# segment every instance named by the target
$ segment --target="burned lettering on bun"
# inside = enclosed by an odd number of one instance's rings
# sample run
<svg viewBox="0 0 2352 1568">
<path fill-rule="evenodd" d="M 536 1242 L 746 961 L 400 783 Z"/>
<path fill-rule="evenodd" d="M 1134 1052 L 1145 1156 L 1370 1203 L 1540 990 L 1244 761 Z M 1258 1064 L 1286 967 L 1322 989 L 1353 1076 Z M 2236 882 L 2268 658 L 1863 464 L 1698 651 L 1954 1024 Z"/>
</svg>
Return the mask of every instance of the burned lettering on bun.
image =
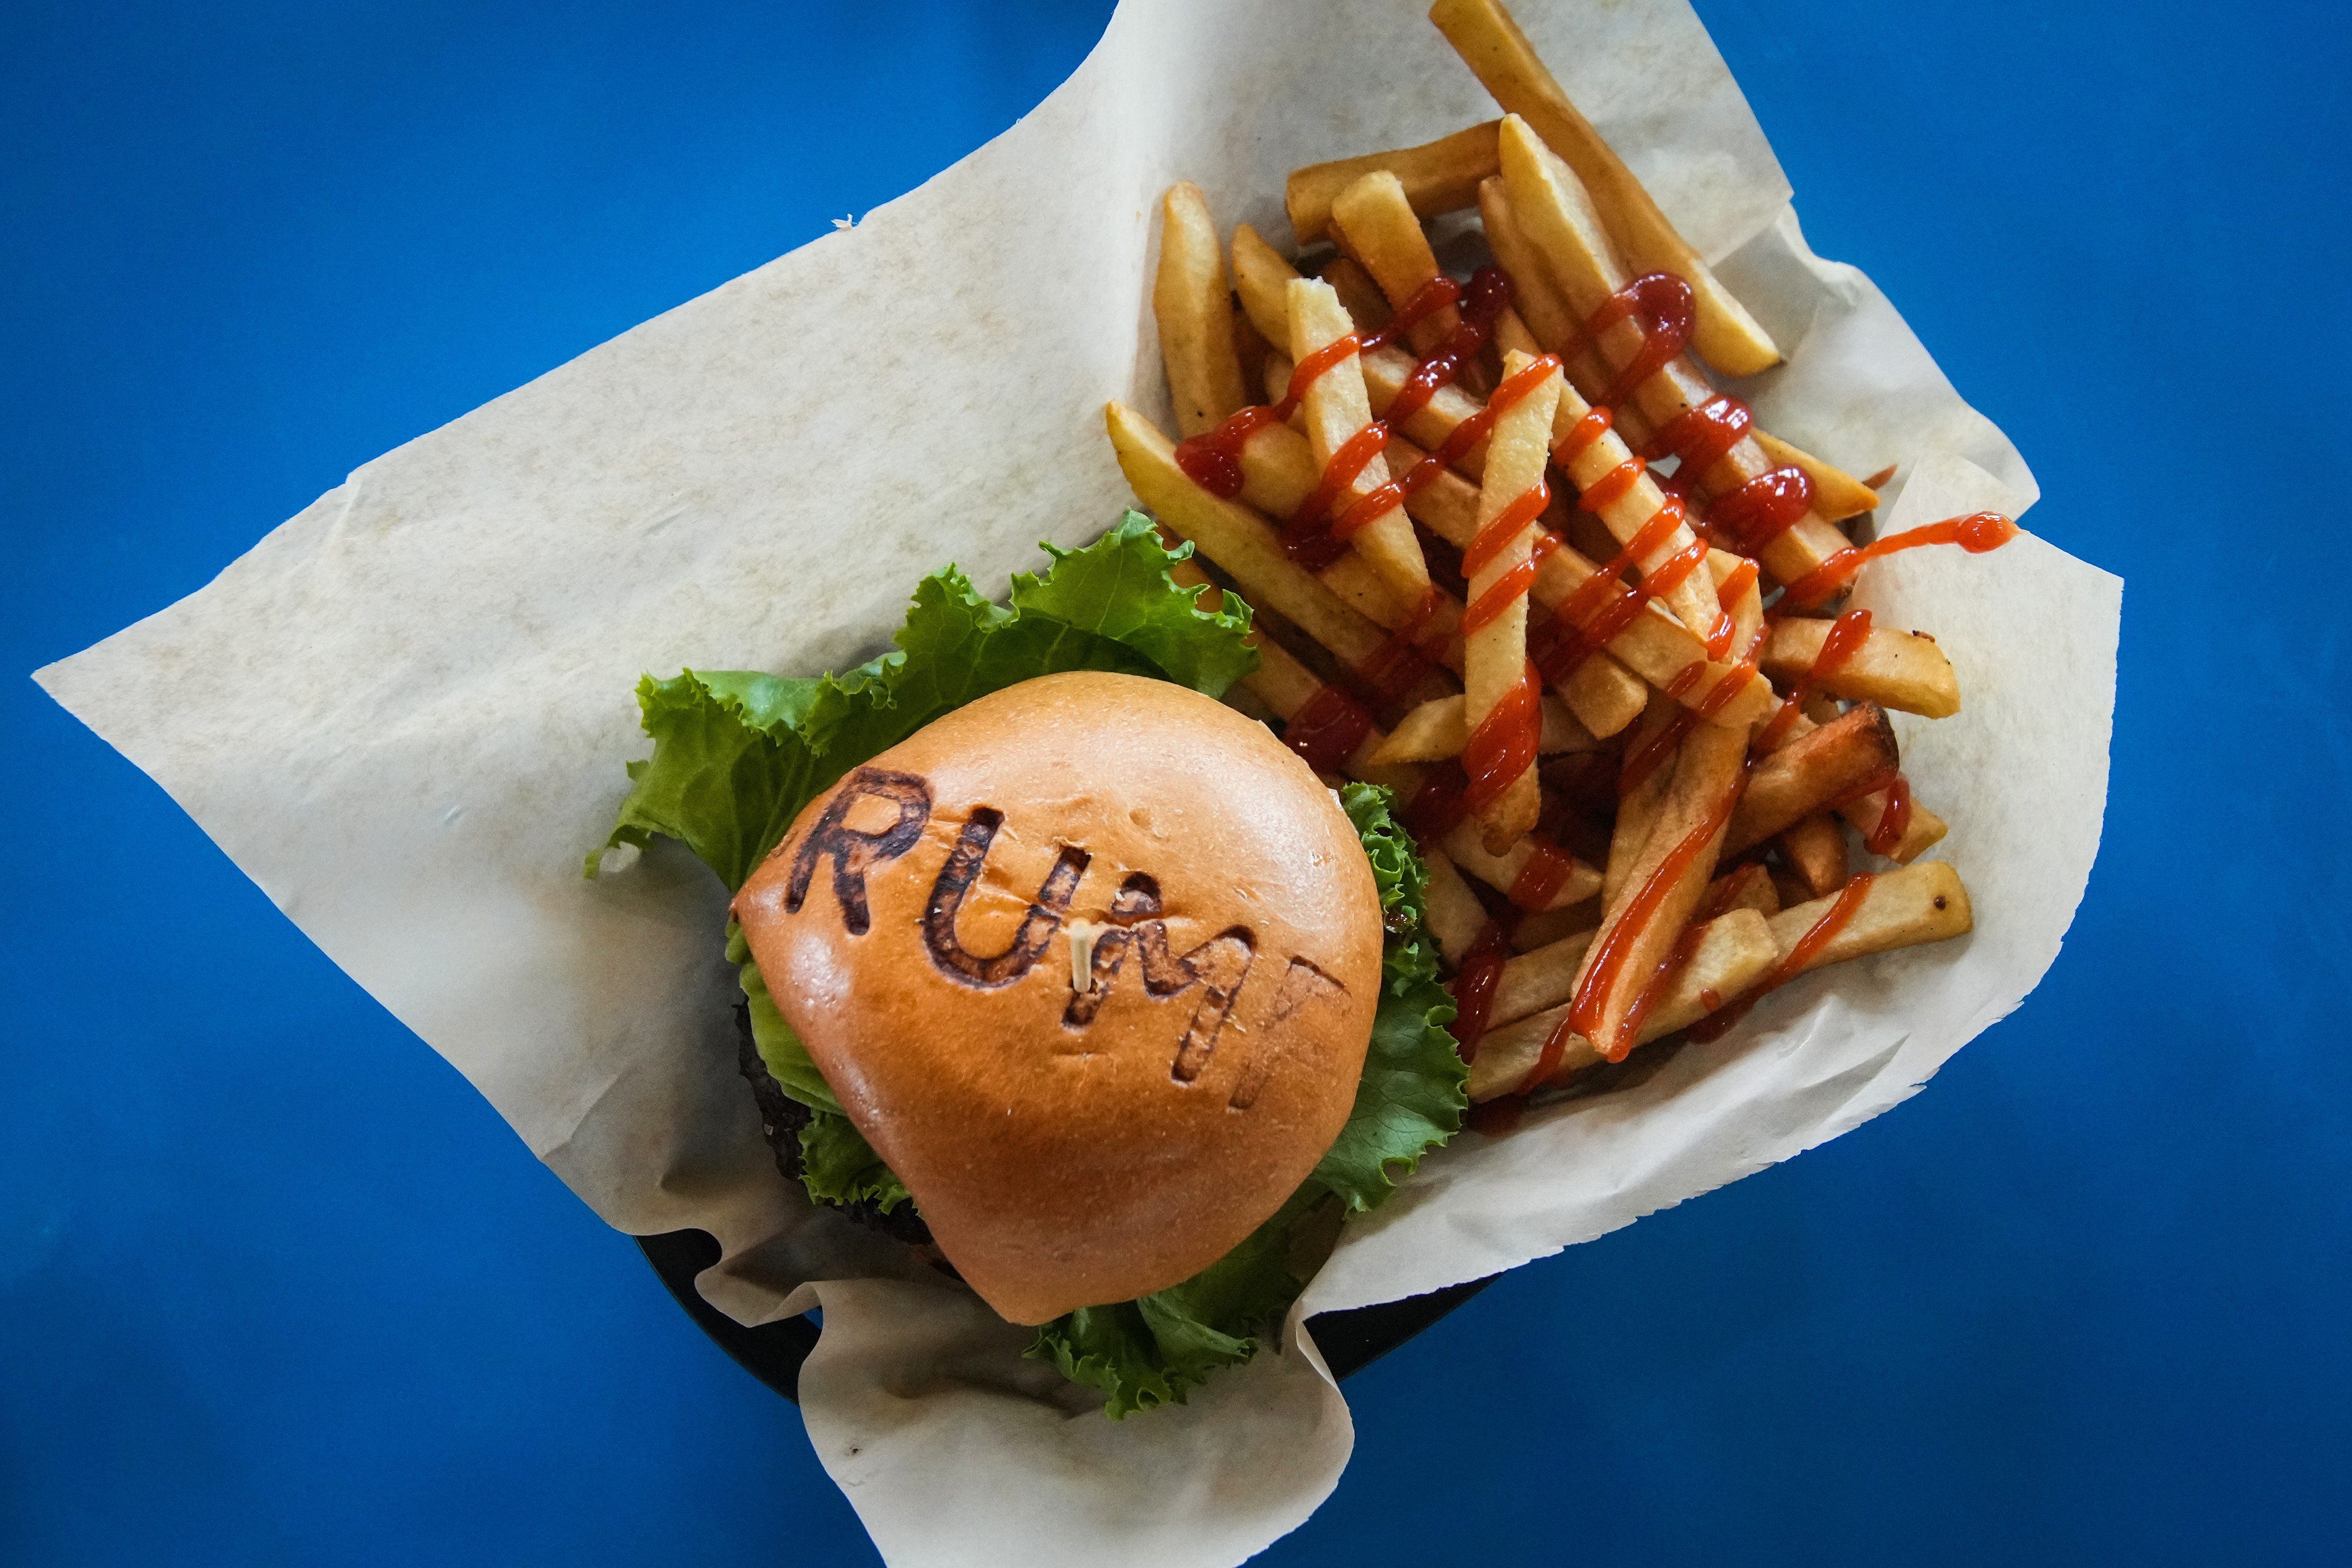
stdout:
<svg viewBox="0 0 2352 1568">
<path fill-rule="evenodd" d="M 1379 995 L 1384 931 L 1380 894 L 1356 830 L 1328 789 L 1263 726 L 1213 700 L 1166 681 L 1091 670 L 1036 678 L 961 708 L 855 771 L 813 802 L 733 904 L 776 1005 L 869 1145 L 905 1183 L 945 1258 L 1006 1319 L 1032 1324 L 1180 1284 L 1223 1257 L 1276 1213 L 1331 1147 L 1352 1109 Z"/>
<path fill-rule="evenodd" d="M 1041 1325 L 1031 1352 L 1101 1392 L 1113 1416 L 1177 1400 L 1219 1368 L 1247 1360 L 1279 1324 L 1350 1215 L 1370 1209 L 1462 1122 L 1467 1072 L 1444 1026 L 1454 1014 L 1422 920 L 1426 872 L 1382 788 L 1348 783 L 1337 793 L 1260 723 L 1214 700 L 1259 661 L 1247 605 L 1176 579 L 1192 547 L 1168 548 L 1148 518 L 1130 512 L 1104 538 L 1013 583 L 1009 606 L 990 603 L 952 566 L 921 582 L 894 650 L 852 671 L 811 679 L 694 670 L 639 684 L 638 701 L 655 754 L 637 764 L 608 848 L 679 840 L 736 895 L 725 942 L 741 979 L 751 1094 L 783 1174 L 820 1203 L 945 1263 L 1007 1319 Z"/>
</svg>

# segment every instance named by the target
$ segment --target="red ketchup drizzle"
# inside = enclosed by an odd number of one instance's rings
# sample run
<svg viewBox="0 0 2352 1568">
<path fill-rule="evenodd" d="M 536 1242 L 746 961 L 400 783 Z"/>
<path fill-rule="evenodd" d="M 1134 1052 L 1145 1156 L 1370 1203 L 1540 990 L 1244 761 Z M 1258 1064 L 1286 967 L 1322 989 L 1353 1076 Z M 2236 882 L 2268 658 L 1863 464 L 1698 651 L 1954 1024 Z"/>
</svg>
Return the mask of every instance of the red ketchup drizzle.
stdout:
<svg viewBox="0 0 2352 1568">
<path fill-rule="evenodd" d="M 1876 878 L 1865 872 L 1852 878 L 1825 912 L 1747 994 L 1729 1008 L 1717 1011 L 1690 1028 L 1690 1038 L 1704 1043 L 1718 1039 L 1746 1016 L 1758 999 L 1800 974 L 1851 920 Z"/>
<path fill-rule="evenodd" d="M 1530 853 L 1507 894 L 1514 907 L 1535 913 L 1548 909 L 1574 870 L 1574 858 L 1538 833 L 1531 833 L 1527 839 Z"/>
<path fill-rule="evenodd" d="M 1833 677 L 1864 646 L 1872 626 L 1872 612 L 1859 608 L 1847 611 L 1832 626 L 1811 668 L 1797 682 L 1781 707 L 1755 740 L 1755 751 L 1767 753 L 1775 749 L 1793 728 L 1805 695 L 1815 686 Z"/>
<path fill-rule="evenodd" d="M 1416 642 L 1443 603 L 1444 594 L 1433 584 L 1411 612 L 1395 626 L 1383 643 L 1357 665 L 1353 673 L 1381 702 L 1393 703 L 1402 700 L 1433 667 L 1419 650 Z"/>
<path fill-rule="evenodd" d="M 1748 405 L 1735 397 L 1719 395 L 1688 409 L 1658 430 L 1641 453 L 1646 460 L 1656 461 L 1671 454 L 1679 459 L 1678 477 L 1693 484 L 1749 434 L 1753 416 Z"/>
<path fill-rule="evenodd" d="M 1630 590 L 1620 578 L 1641 557 L 1656 550 L 1685 520 L 1680 504 L 1671 497 L 1612 561 L 1582 584 L 1553 610 L 1554 620 L 1537 663 L 1547 679 L 1558 684 L 1601 647 L 1624 631 L 1643 611 L 1662 573 Z M 1699 563 L 1705 560 L 1705 544 L 1693 541 Z"/>
<path fill-rule="evenodd" d="M 1338 558 L 1353 534 L 1392 510 L 1434 473 L 1384 484 L 1356 501 L 1326 526 L 1328 511 L 1387 445 L 1390 424 L 1403 422 L 1459 375 L 1463 363 L 1480 350 L 1509 300 L 1508 279 L 1499 268 L 1486 268 L 1475 276 L 1468 290 L 1444 275 L 1429 280 L 1382 328 L 1342 335 L 1298 363 L 1281 403 L 1241 410 L 1214 429 L 1180 443 L 1175 452 L 1179 468 L 1198 485 L 1223 499 L 1234 499 L 1245 486 L 1240 455 L 1252 436 L 1266 426 L 1289 420 L 1316 380 L 1355 353 L 1370 354 L 1438 311 L 1461 301 L 1460 322 L 1429 358 L 1420 363 L 1391 405 L 1388 421 L 1373 420 L 1334 452 L 1315 488 L 1287 521 L 1285 551 L 1297 563 L 1318 571 Z"/>
<path fill-rule="evenodd" d="M 1709 502 L 1707 512 L 1710 522 L 1734 535 L 1744 546 L 1743 553 L 1760 554 L 1812 509 L 1813 492 L 1811 478 L 1801 469 L 1792 466 L 1769 470 L 1747 481 L 1738 489 Z"/>
<path fill-rule="evenodd" d="M 1913 816 L 1913 800 L 1908 779 L 1898 772 L 1887 788 L 1887 800 L 1877 823 L 1865 837 L 1865 846 L 1872 853 L 1890 857 L 1906 837 Z"/>
<path fill-rule="evenodd" d="M 1469 733 L 1461 760 L 1469 783 L 1464 800 L 1470 812 L 1476 814 L 1500 797 L 1512 783 L 1536 764 L 1540 737 L 1539 682 L 1532 661 L 1526 666 L 1521 678 Z"/>
<path fill-rule="evenodd" d="M 1842 549 L 1787 586 L 1786 600 L 1795 607 L 1811 607 L 1833 595 L 1865 563 L 1913 547 L 1957 542 L 1970 553 L 1986 553 L 2009 542 L 2020 531 L 2012 520 L 1997 513 L 1982 512 L 1942 521 L 1884 538 L 1865 547 Z"/>
<path fill-rule="evenodd" d="M 1461 301 L 1458 324 L 1408 378 L 1383 417 L 1390 426 L 1402 426 L 1423 409 L 1440 391 L 1458 378 L 1463 365 L 1481 351 L 1511 298 L 1508 279 L 1500 268 L 1489 266 L 1475 271 L 1466 290 L 1454 290 Z"/>
<path fill-rule="evenodd" d="M 1417 842 L 1424 846 L 1434 845 L 1468 816 L 1466 776 L 1458 763 L 1449 763 L 1432 770 L 1403 811 L 1402 820 Z"/>
<path fill-rule="evenodd" d="M 1599 402 L 1613 407 L 1685 350 L 1696 323 L 1695 298 L 1689 284 L 1678 276 L 1661 272 L 1640 276 L 1602 303 L 1585 324 L 1585 335 L 1597 342 L 1605 330 L 1639 313 L 1645 318 L 1643 347 L 1624 364 Z"/>
<path fill-rule="evenodd" d="M 1557 1072 L 1570 1036 L 1583 1036 L 1610 1061 L 1621 1061 L 1631 1049 L 1638 1018 L 1621 1019 L 1616 1039 L 1605 1042 L 1596 1037 L 1605 1005 L 1641 931 L 1652 922 L 1671 889 L 1677 885 L 1727 823 L 1739 791 L 1728 790 L 1716 809 L 1669 851 L 1624 907 L 1623 912 L 1603 936 L 1567 1014 L 1555 1026 L 1539 1056 L 1515 1092 L 1529 1093 Z"/>
<path fill-rule="evenodd" d="M 1516 910 L 1503 916 L 1489 919 L 1466 953 L 1449 987 L 1457 1005 L 1457 1018 L 1449 1027 L 1457 1043 L 1460 1056 L 1465 1063 L 1473 1061 L 1490 1016 L 1494 994 L 1507 955 L 1508 940 L 1518 921 Z"/>
<path fill-rule="evenodd" d="M 1737 879 L 1728 875 L 1718 878 L 1695 912 L 1664 963 L 1633 1003 L 1622 1026 L 1623 1035 L 1638 1036 L 1640 1028 L 1659 1000 L 1669 993 L 1696 956 L 1705 939 L 1706 925 L 1725 912 L 1738 889 Z M 1708 1013 L 1716 1012 L 1722 1005 L 1719 994 L 1710 988 L 1701 990 L 1701 1001 Z"/>
<path fill-rule="evenodd" d="M 1749 554 L 1761 552 L 1811 509 L 1813 493 L 1811 479 L 1802 469 L 1789 465 L 1757 475 L 1712 502 L 1707 509 L 1709 521 L 1737 536 Z M 1692 488 L 1751 432 L 1753 413 L 1739 399 L 1719 395 L 1682 413 L 1658 430 L 1643 450 L 1644 459 L 1654 461 L 1670 455 L 1680 460 L 1675 479 L 1685 488 Z"/>
<path fill-rule="evenodd" d="M 1338 773 L 1364 740 L 1373 724 L 1370 713 L 1339 688 L 1323 686 L 1292 715 L 1284 727 L 1283 741 L 1318 773 Z"/>
</svg>

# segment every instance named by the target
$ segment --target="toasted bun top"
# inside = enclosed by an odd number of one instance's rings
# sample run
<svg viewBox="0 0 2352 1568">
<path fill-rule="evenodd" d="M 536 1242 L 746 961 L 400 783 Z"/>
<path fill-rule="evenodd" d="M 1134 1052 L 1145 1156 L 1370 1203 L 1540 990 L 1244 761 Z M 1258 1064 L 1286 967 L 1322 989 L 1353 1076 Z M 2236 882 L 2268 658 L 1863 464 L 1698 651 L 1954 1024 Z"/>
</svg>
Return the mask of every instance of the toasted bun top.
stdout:
<svg viewBox="0 0 2352 1568">
<path fill-rule="evenodd" d="M 813 801 L 734 905 L 771 993 L 860 1131 L 907 1184 L 939 1245 L 963 1278 L 1006 1319 L 1024 1324 L 1169 1288 L 1216 1260 L 1275 1213 L 1337 1139 L 1355 1097 L 1380 987 L 1382 927 L 1377 888 L 1357 835 L 1328 788 L 1264 727 L 1188 688 L 1132 676 L 1067 672 L 1018 684 L 940 719 Z M 1081 992 L 1072 960 L 1090 945 Z"/>
</svg>

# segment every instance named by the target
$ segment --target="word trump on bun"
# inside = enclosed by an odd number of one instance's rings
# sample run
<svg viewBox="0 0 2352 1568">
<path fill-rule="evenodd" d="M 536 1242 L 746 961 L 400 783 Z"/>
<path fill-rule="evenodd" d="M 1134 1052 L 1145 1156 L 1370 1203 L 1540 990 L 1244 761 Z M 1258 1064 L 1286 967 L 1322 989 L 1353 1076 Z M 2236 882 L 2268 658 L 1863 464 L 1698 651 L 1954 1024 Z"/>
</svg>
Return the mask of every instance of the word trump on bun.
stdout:
<svg viewBox="0 0 2352 1568">
<path fill-rule="evenodd" d="M 1356 830 L 1329 789 L 1265 727 L 1195 690 L 1134 675 L 1083 670 L 1025 680 L 959 709 L 852 772 L 811 803 L 734 900 L 734 910 L 775 1004 L 873 1151 L 901 1178 L 947 1262 L 1007 1320 L 1030 1324 L 1163 1290 L 1210 1267 L 1276 1214 L 1333 1145 L 1353 1107 L 1381 984 L 1382 900 Z"/>
</svg>

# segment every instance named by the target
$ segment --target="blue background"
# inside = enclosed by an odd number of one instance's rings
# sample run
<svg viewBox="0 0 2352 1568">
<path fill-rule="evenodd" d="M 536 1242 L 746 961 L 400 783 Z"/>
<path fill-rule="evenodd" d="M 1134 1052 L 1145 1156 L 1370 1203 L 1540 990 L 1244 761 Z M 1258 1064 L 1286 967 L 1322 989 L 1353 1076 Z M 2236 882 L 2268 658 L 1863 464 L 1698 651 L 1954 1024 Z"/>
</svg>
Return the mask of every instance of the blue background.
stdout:
<svg viewBox="0 0 2352 1568">
<path fill-rule="evenodd" d="M 905 190 L 1011 124 L 1078 64 L 1108 15 L 1102 1 L 807 8 L 784 5 L 63 4 L 14 4 L 0 54 L 0 583 L 9 846 L 0 902 L 0 1558 L 40 1563 L 862 1563 L 874 1555 L 786 1407 L 700 1339 L 636 1255 L 562 1189 L 457 1076 L 318 954 L 156 789 L 20 677 L 181 597 L 359 463 Z M 1699 7 L 1780 153 L 1815 247 L 1872 273 L 1970 398 L 2014 437 L 2045 487 L 2034 528 L 2129 580 L 2106 839 L 2067 949 L 2041 989 L 1906 1106 L 1801 1159 L 1517 1274 L 1349 1386 L 1360 1444 L 1339 1495 L 1267 1562 L 1566 1561 L 1598 1564 L 2323 1561 L 2344 1550 L 2352 1216 L 2344 831 L 2347 650 L 2340 567 L 2347 203 L 2340 12 L 2316 4 L 2053 7 L 2044 0 L 1703 0 Z"/>
</svg>

